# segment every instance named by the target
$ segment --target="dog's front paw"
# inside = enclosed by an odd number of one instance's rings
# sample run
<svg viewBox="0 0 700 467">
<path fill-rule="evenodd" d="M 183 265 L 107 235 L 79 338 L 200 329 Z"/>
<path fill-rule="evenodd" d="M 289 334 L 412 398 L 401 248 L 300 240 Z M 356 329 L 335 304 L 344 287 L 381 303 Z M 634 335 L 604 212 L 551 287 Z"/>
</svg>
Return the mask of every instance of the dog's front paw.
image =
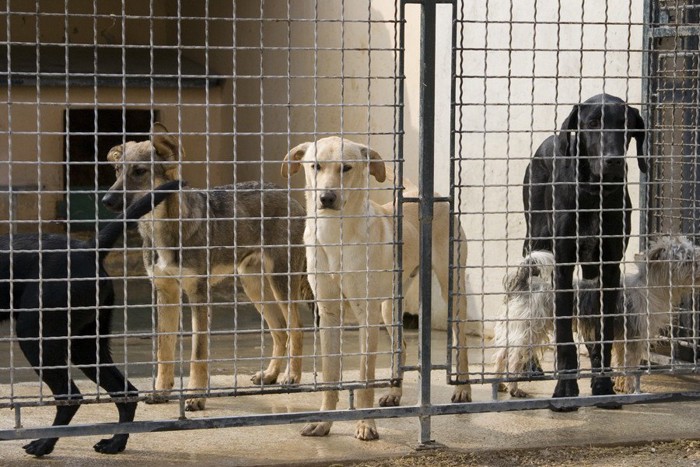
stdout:
<svg viewBox="0 0 700 467">
<path fill-rule="evenodd" d="M 544 372 L 542 368 L 538 358 L 533 355 L 524 365 L 523 372 L 530 378 L 536 378 L 544 376 Z"/>
<path fill-rule="evenodd" d="M 618 393 L 627 394 L 631 394 L 635 392 L 634 381 L 634 377 L 624 376 L 617 376 L 614 381 L 614 390 Z"/>
<path fill-rule="evenodd" d="M 528 397 L 528 393 L 527 393 L 523 390 L 519 388 L 515 388 L 511 390 L 510 389 L 510 393 L 511 397 L 518 398 L 526 398 Z"/>
<path fill-rule="evenodd" d="M 400 388 L 391 388 L 388 393 L 383 396 L 379 398 L 379 407 L 392 407 L 399 406 L 402 396 L 402 392 Z"/>
<path fill-rule="evenodd" d="M 614 395 L 615 392 L 611 378 L 607 377 L 594 377 L 591 381 L 591 387 L 593 395 Z"/>
<path fill-rule="evenodd" d="M 169 393 L 165 392 L 155 392 L 145 397 L 144 402 L 147 404 L 163 404 L 169 401 L 168 397 Z"/>
<path fill-rule="evenodd" d="M 282 386 L 290 386 L 299 384 L 299 383 L 301 379 L 301 375 L 296 374 L 286 373 L 283 378 L 281 382 Z M 274 382 L 272 383 L 264 383 L 267 384 L 274 384 Z"/>
<path fill-rule="evenodd" d="M 553 394 L 552 398 L 573 397 L 577 397 L 579 394 L 578 382 L 574 379 L 562 379 L 558 381 Z M 557 412 L 569 412 L 578 410 L 578 406 L 571 404 L 565 405 L 550 405 L 550 410 Z"/>
<path fill-rule="evenodd" d="M 310 423 L 304 426 L 301 432 L 301 436 L 313 436 L 315 437 L 326 436 L 329 434 L 331 427 L 331 423 L 327 422 L 321 422 L 317 423 Z"/>
<path fill-rule="evenodd" d="M 355 438 L 365 441 L 369 441 L 378 439 L 379 437 L 374 420 L 361 420 L 357 422 L 355 434 Z"/>
<path fill-rule="evenodd" d="M 252 383 L 256 385 L 271 385 L 277 383 L 277 375 L 275 374 L 269 373 L 262 371 L 255 373 L 251 378 Z"/>
<path fill-rule="evenodd" d="M 463 403 L 472 401 L 471 394 L 471 386 L 467 384 L 465 385 L 458 385 L 453 392 L 452 398 L 451 399 L 452 403 Z"/>
<path fill-rule="evenodd" d="M 116 454 L 121 452 L 125 449 L 129 435 L 127 434 L 118 434 L 111 438 L 101 440 L 93 446 L 94 450 L 97 452 L 105 454 Z"/>
<path fill-rule="evenodd" d="M 497 391 L 500 392 L 504 393 L 508 392 L 508 388 L 506 384 L 502 383 L 499 383 L 498 386 Z"/>
<path fill-rule="evenodd" d="M 597 396 L 614 395 L 616 394 L 611 377 L 595 377 L 591 382 L 592 394 Z M 616 410 L 622 408 L 621 403 L 613 401 L 609 402 L 605 402 L 596 404 L 596 407 L 604 409 Z"/>
<path fill-rule="evenodd" d="M 34 456 L 39 457 L 50 454 L 53 450 L 58 438 L 44 438 L 42 439 L 35 440 L 23 446 L 26 453 Z"/>
<path fill-rule="evenodd" d="M 192 398 L 185 401 L 185 410 L 194 412 L 195 411 L 205 410 L 206 399 L 202 398 Z"/>
</svg>

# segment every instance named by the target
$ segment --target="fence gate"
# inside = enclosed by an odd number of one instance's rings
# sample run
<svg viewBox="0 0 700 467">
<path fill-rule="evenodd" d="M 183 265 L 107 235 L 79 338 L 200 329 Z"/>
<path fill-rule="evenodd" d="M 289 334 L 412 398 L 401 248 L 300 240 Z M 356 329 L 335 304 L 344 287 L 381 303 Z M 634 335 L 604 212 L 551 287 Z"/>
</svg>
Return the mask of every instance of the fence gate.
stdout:
<svg viewBox="0 0 700 467">
<path fill-rule="evenodd" d="M 667 233 L 687 235 L 697 243 L 698 219 L 698 156 L 699 140 L 698 123 L 700 119 L 700 92 L 697 69 L 700 65 L 699 38 L 700 4 L 687 1 L 647 1 L 645 24 L 645 53 L 644 64 L 648 72 L 644 74 L 644 87 L 648 123 L 650 130 L 648 151 L 654 158 L 654 166 L 646 182 L 647 189 L 642 193 L 641 202 L 647 204 L 641 228 L 652 236 Z M 678 321 L 669 331 L 676 339 L 657 343 L 657 351 L 663 354 L 654 356 L 657 361 L 672 366 L 698 362 L 698 336 L 700 332 L 693 296 L 686 298 L 679 312 Z"/>
<path fill-rule="evenodd" d="M 647 251 L 660 234 L 684 234 L 695 243 L 699 99 L 697 6 L 692 2 L 639 0 L 564 1 L 274 0 L 187 2 L 182 0 L 26 2 L 6 0 L 0 18 L 0 320 L 0 440 L 285 424 L 307 424 L 307 434 L 322 433 L 330 421 L 361 421 L 360 437 L 373 437 L 371 419 L 410 417 L 420 420 L 419 443 L 432 445 L 431 418 L 438 415 L 699 399 L 697 386 L 674 392 L 662 379 L 698 372 L 698 321 L 696 287 L 671 272 L 695 257 L 663 262 L 669 273 L 659 284 L 625 282 L 653 264 Z M 523 199 L 525 169 L 541 142 L 558 131 L 577 104 L 605 91 L 641 111 L 647 127 L 606 128 L 603 110 L 596 127 L 567 126 L 562 133 L 599 135 L 614 130 L 631 140 L 643 133 L 652 170 L 640 175 L 631 146 L 625 175 L 631 196 L 629 246 L 620 263 L 625 280 L 618 285 L 624 306 L 645 294 L 634 314 L 620 318 L 625 330 L 640 322 L 638 332 L 614 336 L 625 356 L 639 350 L 644 359 L 615 361 L 609 375 L 632 381 L 632 393 L 592 397 L 586 383 L 596 373 L 582 349 L 601 345 L 602 316 L 594 320 L 594 337 L 577 336 L 578 370 L 568 375 L 556 370 L 551 331 L 562 323 L 555 320 L 553 279 L 524 260 L 525 222 Z M 206 402 L 257 396 L 265 402 L 291 393 L 299 397 L 295 410 L 279 413 L 224 407 L 212 417 Z M 78 405 L 123 403 L 122 423 L 66 424 Z M 120 241 L 100 229 L 134 203 L 146 211 L 137 231 L 116 219 Z M 582 310 L 583 282 L 576 271 L 577 313 L 595 312 L 602 286 L 588 276 L 591 310 Z M 579 378 L 582 391 L 579 397 L 551 398 L 556 379 Z M 133 403 L 165 403 L 162 417 L 132 420 Z M 66 418 L 60 427 L 38 422 L 36 412 L 54 405 Z M 136 201 L 174 177 L 188 182 L 171 194 Z M 442 373 L 454 401 L 436 396 L 430 376 Z M 547 305 L 539 317 L 517 315 L 514 302 Z M 525 355 L 516 365 L 497 366 L 496 356 Z M 645 393 L 645 378 L 656 378 L 663 390 Z M 418 315 L 418 331 L 407 326 L 404 313 Z M 517 290 L 504 291 L 519 274 L 526 279 Z M 325 400 L 322 410 L 308 400 L 318 391 Z M 668 292 L 664 302 L 648 299 L 660 288 Z M 50 442 L 31 446 L 33 454 L 48 452 Z M 384 407 L 367 404 L 375 389 Z M 580 242 L 598 246 L 600 232 Z M 400 383 L 410 394 L 398 405 Z M 341 391 L 338 405 L 330 391 Z M 512 396 L 499 391 L 510 384 Z"/>
</svg>

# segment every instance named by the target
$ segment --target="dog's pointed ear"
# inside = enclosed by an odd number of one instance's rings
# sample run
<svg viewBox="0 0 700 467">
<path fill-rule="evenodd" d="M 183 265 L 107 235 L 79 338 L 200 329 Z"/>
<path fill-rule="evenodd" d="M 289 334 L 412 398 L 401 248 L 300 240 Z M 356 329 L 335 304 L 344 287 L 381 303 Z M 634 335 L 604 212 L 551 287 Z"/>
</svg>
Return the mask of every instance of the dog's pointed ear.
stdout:
<svg viewBox="0 0 700 467">
<path fill-rule="evenodd" d="M 578 130 L 578 123 L 579 105 L 574 105 L 573 109 L 564 121 L 562 125 L 556 141 L 557 150 L 557 154 L 566 156 L 573 155 L 573 151 L 575 151 L 576 133 Z M 571 132 L 575 132 L 572 137 Z"/>
<path fill-rule="evenodd" d="M 369 172 L 377 181 L 381 183 L 386 180 L 386 170 L 385 165 L 381 157 L 378 152 L 364 145 L 360 145 L 360 150 L 363 156 L 369 158 Z"/>
<path fill-rule="evenodd" d="M 181 149 L 176 138 L 170 134 L 165 126 L 159 122 L 153 124 L 151 142 L 157 154 L 165 161 L 176 161 L 178 160 Z"/>
<path fill-rule="evenodd" d="M 645 134 L 646 126 L 638 110 L 632 107 L 627 107 L 627 124 L 630 135 L 632 137 L 636 140 L 637 154 L 638 165 L 641 172 L 646 173 L 648 172 L 648 165 L 647 158 L 644 153 Z"/>
<path fill-rule="evenodd" d="M 286 178 L 290 177 L 299 171 L 302 165 L 297 161 L 301 160 L 312 143 L 310 142 L 305 142 L 294 147 L 284 158 L 281 168 L 281 175 Z"/>
</svg>

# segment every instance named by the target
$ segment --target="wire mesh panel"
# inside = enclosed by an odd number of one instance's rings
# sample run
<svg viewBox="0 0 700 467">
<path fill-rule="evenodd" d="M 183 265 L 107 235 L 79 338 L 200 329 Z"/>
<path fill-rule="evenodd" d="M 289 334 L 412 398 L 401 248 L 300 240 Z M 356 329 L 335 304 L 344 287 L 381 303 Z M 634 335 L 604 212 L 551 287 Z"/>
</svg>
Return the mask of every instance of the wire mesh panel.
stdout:
<svg viewBox="0 0 700 467">
<path fill-rule="evenodd" d="M 697 214 L 696 210 L 699 103 L 698 82 L 698 38 L 700 30 L 697 26 L 700 10 L 700 6 L 683 1 L 665 2 L 651 2 L 647 31 L 648 50 L 646 57 L 649 71 L 645 89 L 648 94 L 650 127 L 655 130 L 650 134 L 649 150 L 654 156 L 655 163 L 648 179 L 646 224 L 641 227 L 656 235 L 664 233 L 684 234 L 697 242 Z M 658 344 L 656 350 L 666 356 L 657 355 L 653 358 L 663 364 L 670 356 L 671 365 L 698 361 L 698 322 L 693 297 L 686 297 L 669 332 L 673 338 Z"/>
<path fill-rule="evenodd" d="M 0 407 L 16 409 L 15 427 L 36 425 L 19 408 L 58 403 L 57 424 L 67 424 L 80 403 L 119 401 L 121 422 L 132 422 L 136 400 L 157 403 L 174 400 L 171 417 L 205 409 L 209 397 L 338 389 L 360 390 L 360 394 L 399 383 L 401 269 L 399 204 L 402 91 L 399 1 L 337 2 L 275 0 L 236 2 L 109 1 L 3 2 L 1 15 L 2 157 L 2 304 L 3 334 L 0 338 Z M 307 246 L 330 252 L 334 259 L 320 267 L 306 251 Z M 39 456 L 52 450 L 52 443 L 39 443 L 28 450 Z M 331 379 L 321 371 L 330 358 L 339 370 Z M 321 281 L 344 274 L 342 282 L 323 288 Z M 149 193 L 173 179 L 182 185 L 166 185 L 152 200 Z M 140 219 L 133 230 L 118 216 Z M 384 207 L 365 212 L 371 197 Z M 304 233 L 308 215 L 319 228 Z M 123 448 L 121 437 L 103 450 Z M 12 427 L 11 418 L 5 417 L 4 431 Z M 329 344 L 325 333 L 332 333 L 336 343 Z"/>
<path fill-rule="evenodd" d="M 453 198 L 469 244 L 468 285 L 459 284 L 454 293 L 466 295 L 470 306 L 469 324 L 479 325 L 478 337 L 468 339 L 473 381 L 490 383 L 516 400 L 530 393 L 544 397 L 579 396 L 578 378 L 591 378 L 591 389 L 581 383 L 580 394 L 608 397 L 617 394 L 646 391 L 641 374 L 694 372 L 698 366 L 673 359 L 665 366 L 653 366 L 648 356 L 658 342 L 679 346 L 678 334 L 667 330 L 680 322 L 697 321 L 693 298 L 698 268 L 694 234 L 694 204 L 680 200 L 694 192 L 694 142 L 697 131 L 697 49 L 691 23 L 697 8 L 680 2 L 517 2 L 487 0 L 478 2 L 461 2 L 456 6 L 455 43 Z M 644 36 L 663 29 L 665 39 L 642 40 Z M 646 90 L 646 56 L 650 61 L 648 102 Z M 689 332 L 689 347 L 697 346 L 697 331 Z M 464 241 L 458 231 L 453 232 L 455 245 Z M 676 386 L 661 384 L 661 393 Z M 640 174 L 650 181 L 640 185 Z M 645 7 L 656 16 L 644 16 Z M 690 311 L 678 312 L 681 303 Z M 683 232 L 688 237 L 668 237 Z"/>
<path fill-rule="evenodd" d="M 8 0 L 0 3 L 0 298 L 0 411 L 14 410 L 14 417 L 0 417 L 0 439 L 42 438 L 24 448 L 38 457 L 52 451 L 58 435 L 115 434 L 94 446 L 99 452 L 120 452 L 131 432 L 297 423 L 305 436 L 326 436 L 333 421 L 357 421 L 353 436 L 367 441 L 378 437 L 374 418 L 419 417 L 421 443 L 429 443 L 432 415 L 550 407 L 554 409 L 699 397 L 678 375 L 697 371 L 698 322 L 694 294 L 700 267 L 695 240 L 695 158 L 697 148 L 697 7 L 678 2 L 507 0 L 437 2 L 281 0 L 215 2 L 95 0 L 33 3 Z M 68 424 L 81 404 L 116 402 L 120 424 L 98 419 L 73 427 L 48 427 Z M 441 401 L 432 392 L 432 370 L 447 371 L 453 399 Z M 666 345 L 671 357 L 658 366 L 648 355 Z M 140 402 L 152 404 L 144 419 L 133 418 Z M 591 379 L 591 391 L 577 387 L 581 378 Z M 404 383 L 417 390 L 403 398 Z M 419 331 L 402 324 L 417 320 Z"/>
</svg>

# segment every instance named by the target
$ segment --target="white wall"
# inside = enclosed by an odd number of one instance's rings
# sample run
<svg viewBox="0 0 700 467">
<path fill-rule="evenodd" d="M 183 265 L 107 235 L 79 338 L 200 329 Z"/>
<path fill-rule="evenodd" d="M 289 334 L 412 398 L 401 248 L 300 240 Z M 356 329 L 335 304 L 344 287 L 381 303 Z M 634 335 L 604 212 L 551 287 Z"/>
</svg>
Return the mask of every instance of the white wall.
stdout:
<svg viewBox="0 0 700 467">
<path fill-rule="evenodd" d="M 493 326 L 492 320 L 502 301 L 502 277 L 519 263 L 525 230 L 521 193 L 521 185 L 525 169 L 531 156 L 542 141 L 557 129 L 571 110 L 572 105 L 602 92 L 618 95 L 639 109 L 641 97 L 642 0 L 617 1 L 587 0 L 582 12 L 583 0 L 561 1 L 545 0 L 512 2 L 508 0 L 482 0 L 475 2 L 465 2 L 464 17 L 477 23 L 465 23 L 458 39 L 466 50 L 457 59 L 458 74 L 464 77 L 458 81 L 457 94 L 463 105 L 457 115 L 457 155 L 463 160 L 460 164 L 462 221 L 469 239 L 470 287 L 475 294 L 470 301 L 472 316 L 485 317 L 484 332 L 488 334 Z M 638 169 L 634 159 L 635 147 L 631 144 L 628 177 L 633 205 L 638 208 Z M 626 258 L 631 260 L 638 249 L 637 233 L 639 225 L 638 211 L 634 212 L 632 224 L 633 235 Z M 447 168 L 442 164 L 435 165 L 444 180 L 448 177 Z M 447 20 L 438 30 L 447 29 Z M 445 150 L 436 152 L 443 157 Z"/>
</svg>

